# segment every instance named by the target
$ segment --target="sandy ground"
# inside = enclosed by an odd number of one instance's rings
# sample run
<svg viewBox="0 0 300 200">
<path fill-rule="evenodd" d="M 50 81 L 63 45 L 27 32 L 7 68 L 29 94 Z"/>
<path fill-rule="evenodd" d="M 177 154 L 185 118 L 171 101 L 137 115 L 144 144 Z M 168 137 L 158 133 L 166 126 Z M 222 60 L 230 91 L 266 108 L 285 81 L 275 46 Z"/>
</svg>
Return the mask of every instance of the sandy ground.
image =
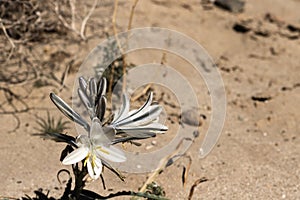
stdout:
<svg viewBox="0 0 300 200">
<path fill-rule="evenodd" d="M 247 0 L 244 13 L 233 14 L 211 5 L 205 9 L 200 1 L 150 0 L 137 3 L 132 28 L 154 26 L 172 29 L 185 34 L 197 41 L 204 47 L 217 64 L 224 81 L 227 97 L 227 114 L 223 132 L 214 150 L 205 159 L 199 159 L 198 150 L 202 140 L 197 138 L 187 153 L 192 157 L 192 163 L 185 188 L 181 183 L 182 167 L 188 165 L 187 159 L 181 159 L 164 171 L 155 181 L 165 189 L 166 196 L 171 199 L 186 199 L 192 184 L 198 179 L 204 177 L 208 180 L 195 188 L 193 199 L 300 199 L 300 140 L 299 136 L 300 98 L 300 60 L 299 56 L 300 48 L 300 1 L 296 0 Z M 59 92 L 57 87 L 51 86 L 33 89 L 26 101 L 31 111 L 17 114 L 20 120 L 20 127 L 14 131 L 17 122 L 12 115 L 1 115 L 0 168 L 0 197 L 20 197 L 26 194 L 32 195 L 34 190 L 40 188 L 50 191 L 51 196 L 58 197 L 62 193 L 64 185 L 60 185 L 56 178 L 57 171 L 64 167 L 59 161 L 59 156 L 64 145 L 31 136 L 37 126 L 35 116 L 46 116 L 46 110 L 56 117 L 63 116 L 55 109 L 47 95 L 53 90 L 70 102 L 71 93 L 76 70 L 88 53 L 105 38 L 104 31 L 111 28 L 110 20 L 114 4 L 104 0 L 97 8 L 90 23 L 98 20 L 99 24 L 86 32 L 97 35 L 84 42 L 75 42 L 70 39 L 54 39 L 47 43 L 35 44 L 32 49 L 37 49 L 45 62 L 45 72 L 49 66 L 49 62 L 53 62 L 56 68 L 55 74 L 61 75 L 68 62 L 73 59 L 73 72 L 69 74 L 65 84 L 69 87 Z M 148 174 L 125 174 L 127 181 L 123 182 L 106 170 L 104 175 L 109 191 L 103 191 L 100 181 L 89 184 L 88 188 L 100 193 L 122 190 L 138 190 L 146 180 Z M 126 31 L 131 3 L 121 0 L 117 17 L 118 31 Z M 233 28 L 234 24 L 248 21 L 249 32 L 245 33 L 236 32 Z M 26 94 L 32 83 L 27 84 L 14 86 L 13 91 Z M 209 116 L 211 112 L 206 108 L 211 104 L 205 97 L 200 109 L 202 114 Z M 204 119 L 199 132 L 204 133 L 207 129 L 209 120 Z M 51 57 L 54 52 L 67 52 L 70 56 L 62 57 Z M 198 95 L 207 90 L 204 85 L 199 83 Z M 137 63 L 148 59 L 147 55 L 143 55 L 136 59 Z M 299 29 L 293 31 L 286 27 L 290 25 Z M 265 16 L 269 13 L 275 20 L 270 20 Z M 193 74 L 186 72 L 188 78 L 193 79 Z M 22 110 L 22 104 L 17 102 L 17 107 Z M 159 61 L 159 54 L 152 59 Z M 171 65 L 172 60 L 167 58 L 167 63 Z M 73 134 L 74 129 L 69 129 L 68 133 Z M 170 139 L 171 131 L 166 138 Z M 3 64 L 0 70 L 5 70 Z M 2 93 L 0 98 L 5 99 Z M 161 138 L 153 138 L 157 141 Z"/>
</svg>

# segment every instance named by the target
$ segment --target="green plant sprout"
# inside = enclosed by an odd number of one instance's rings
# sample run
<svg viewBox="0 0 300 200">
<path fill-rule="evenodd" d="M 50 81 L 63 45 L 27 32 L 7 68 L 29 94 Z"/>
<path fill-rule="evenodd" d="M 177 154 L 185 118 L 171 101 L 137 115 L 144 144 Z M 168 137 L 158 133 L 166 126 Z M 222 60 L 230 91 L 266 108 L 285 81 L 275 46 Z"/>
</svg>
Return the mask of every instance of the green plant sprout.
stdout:
<svg viewBox="0 0 300 200">
<path fill-rule="evenodd" d="M 61 133 L 65 130 L 69 128 L 67 125 L 71 123 L 67 121 L 62 121 L 64 120 L 60 117 L 57 122 L 53 116 L 50 116 L 50 114 L 47 110 L 47 120 L 44 119 L 44 118 L 37 116 L 36 116 L 37 118 L 36 123 L 40 126 L 37 128 L 35 128 L 38 132 L 43 134 L 44 133 Z"/>
</svg>

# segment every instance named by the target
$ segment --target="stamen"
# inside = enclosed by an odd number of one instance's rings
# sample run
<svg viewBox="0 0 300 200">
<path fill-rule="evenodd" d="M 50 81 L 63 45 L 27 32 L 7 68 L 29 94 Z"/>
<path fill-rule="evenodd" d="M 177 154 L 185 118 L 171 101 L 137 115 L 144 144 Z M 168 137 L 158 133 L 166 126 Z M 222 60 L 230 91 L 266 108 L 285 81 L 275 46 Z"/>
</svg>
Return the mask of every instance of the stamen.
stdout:
<svg viewBox="0 0 300 200">
<path fill-rule="evenodd" d="M 84 163 L 84 167 L 85 167 L 90 156 L 90 152 L 89 152 L 85 159 Z"/>
<path fill-rule="evenodd" d="M 109 156 L 110 153 L 102 148 L 103 147 L 99 146 L 95 148 L 103 152 L 104 153 L 108 154 Z"/>
</svg>

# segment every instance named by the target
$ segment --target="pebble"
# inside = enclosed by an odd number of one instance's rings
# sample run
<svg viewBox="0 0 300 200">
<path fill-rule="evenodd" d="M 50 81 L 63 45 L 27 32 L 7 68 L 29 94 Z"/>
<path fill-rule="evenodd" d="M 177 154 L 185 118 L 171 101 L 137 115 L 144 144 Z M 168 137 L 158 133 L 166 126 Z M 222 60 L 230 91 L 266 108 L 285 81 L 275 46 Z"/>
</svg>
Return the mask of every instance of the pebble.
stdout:
<svg viewBox="0 0 300 200">
<path fill-rule="evenodd" d="M 265 132 L 264 131 L 263 136 L 267 136 L 268 134 L 269 133 Z"/>
<path fill-rule="evenodd" d="M 222 8 L 234 13 L 240 13 L 244 11 L 245 2 L 240 0 L 215 0 L 215 5 Z"/>
<path fill-rule="evenodd" d="M 149 145 L 144 148 L 147 150 L 149 150 L 153 148 L 155 146 L 151 145 Z"/>
<path fill-rule="evenodd" d="M 184 111 L 182 114 L 182 122 L 192 126 L 201 126 L 201 124 L 202 124 L 200 120 L 199 113 L 198 114 L 197 109 L 195 110 L 189 109 L 191 110 Z"/>
</svg>

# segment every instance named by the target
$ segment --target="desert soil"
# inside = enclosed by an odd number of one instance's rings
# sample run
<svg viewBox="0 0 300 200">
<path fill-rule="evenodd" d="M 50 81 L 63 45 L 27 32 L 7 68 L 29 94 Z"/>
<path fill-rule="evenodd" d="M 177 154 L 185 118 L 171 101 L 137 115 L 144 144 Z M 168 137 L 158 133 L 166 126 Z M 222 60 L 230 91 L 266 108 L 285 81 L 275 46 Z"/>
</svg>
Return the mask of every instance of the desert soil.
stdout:
<svg viewBox="0 0 300 200">
<path fill-rule="evenodd" d="M 203 178 L 208 180 L 195 187 L 193 199 L 300 199 L 300 128 L 299 124 L 300 112 L 300 56 L 300 0 L 246 0 L 244 13 L 232 13 L 217 7 L 212 4 L 199 1 L 151 0 L 138 2 L 132 24 L 132 28 L 147 27 L 160 27 L 172 29 L 185 34 L 200 43 L 217 64 L 225 85 L 227 104 L 226 122 L 217 144 L 211 153 L 203 159 L 199 158 L 200 137 L 196 139 L 187 153 L 193 159 L 185 186 L 182 185 L 182 174 L 183 166 L 188 167 L 188 159 L 184 158 L 178 160 L 171 166 L 165 169 L 155 180 L 166 191 L 166 197 L 173 199 L 187 199 L 191 187 L 196 180 Z M 100 2 L 87 24 L 86 36 L 90 36 L 84 41 L 70 30 L 63 35 L 49 35 L 47 41 L 33 42 L 19 51 L 35 52 L 36 57 L 33 63 L 37 64 L 40 76 L 18 84 L 11 84 L 1 81 L 1 88 L 8 88 L 16 94 L 23 98 L 24 102 L 16 100 L 7 103 L 6 90 L 0 89 L 1 110 L 6 109 L 6 113 L 1 112 L 0 172 L 0 198 L 9 197 L 18 198 L 27 194 L 33 197 L 33 191 L 40 188 L 57 198 L 62 194 L 64 187 L 56 180 L 56 172 L 65 167 L 59 161 L 60 152 L 65 146 L 31 135 L 37 132 L 36 116 L 47 117 L 47 111 L 58 119 L 61 115 L 49 99 L 49 92 L 55 92 L 69 103 L 77 70 L 84 59 L 95 46 L 106 38 L 106 33 L 113 35 L 111 20 L 113 9 L 113 2 L 106 0 Z M 108 190 L 104 191 L 100 181 L 89 183 L 88 188 L 101 194 L 125 190 L 137 191 L 147 179 L 148 174 L 125 174 L 127 179 L 123 182 L 106 169 L 104 176 Z M 201 102 L 200 111 L 203 116 L 207 116 L 207 120 L 201 119 L 200 134 L 204 134 L 209 125 L 210 103 L 205 86 L 200 79 L 196 90 Z M 123 0 L 119 4 L 116 20 L 118 32 L 126 31 L 132 2 Z M 37 79 L 44 80 L 47 73 L 52 72 L 60 78 L 68 65 L 70 69 L 64 83 L 67 87 L 63 87 L 56 81 L 50 80 L 51 85 L 40 87 L 33 86 Z M 169 118 L 170 132 L 150 140 L 140 147 L 144 150 L 154 139 L 158 147 L 173 137 L 178 118 Z M 141 53 L 135 64 L 152 61 L 160 62 L 161 54 L 153 54 L 153 58 Z M 232 29 L 237 24 L 248 30 L 243 32 Z M 75 128 L 71 126 L 66 133 L 76 136 Z M 188 71 L 184 72 L 189 80 L 194 80 L 194 75 Z M 24 71 L 28 70 L 17 62 L 14 67 Z M 167 56 L 166 63 L 172 66 L 172 56 Z M 7 70 L 4 61 L 1 65 L 1 71 Z M 79 7 L 77 12 L 88 12 Z M 171 108 L 165 105 L 167 111 L 174 112 Z M 156 88 L 157 95 L 162 91 Z M 94 2 L 86 1 L 89 6 Z M 15 113 L 15 107 L 19 112 Z"/>
</svg>

